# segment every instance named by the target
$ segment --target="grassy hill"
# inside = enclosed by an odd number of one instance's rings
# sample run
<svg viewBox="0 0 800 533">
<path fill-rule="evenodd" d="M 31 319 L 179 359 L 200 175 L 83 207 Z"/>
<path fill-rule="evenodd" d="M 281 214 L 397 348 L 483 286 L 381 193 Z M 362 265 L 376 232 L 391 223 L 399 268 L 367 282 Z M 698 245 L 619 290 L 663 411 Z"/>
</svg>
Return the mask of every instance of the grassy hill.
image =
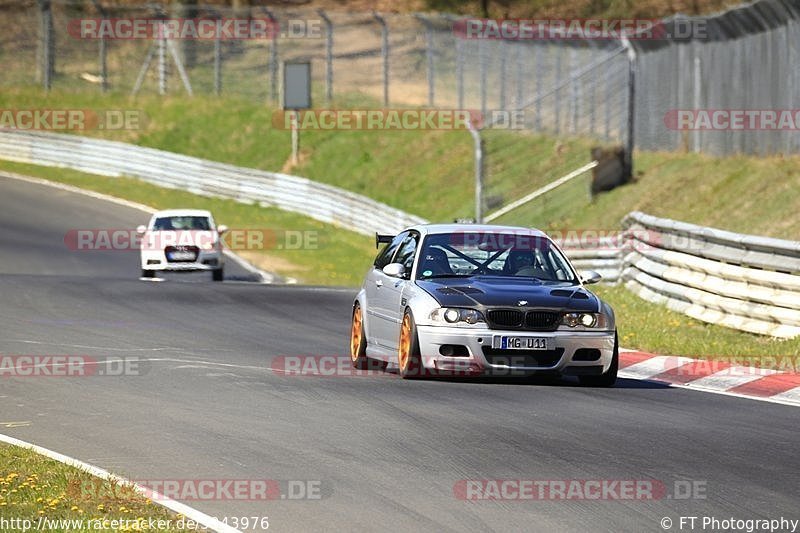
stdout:
<svg viewBox="0 0 800 533">
<path fill-rule="evenodd" d="M 289 166 L 290 132 L 272 127 L 272 111 L 265 106 L 229 98 L 196 97 L 192 99 L 146 97 L 132 102 L 127 96 L 55 93 L 45 96 L 37 89 L 9 89 L 0 94 L 0 108 L 41 108 L 142 109 L 148 117 L 142 129 L 116 132 L 96 130 L 79 133 L 143 145 L 248 167 L 292 173 L 361 193 L 436 222 L 473 215 L 473 181 L 472 139 L 466 131 L 305 131 L 300 134 L 301 155 L 298 167 Z M 637 152 L 635 159 L 638 181 L 589 201 L 588 176 L 584 176 L 498 220 L 503 222 L 550 229 L 616 229 L 622 216 L 633 210 L 736 231 L 794 239 L 800 234 L 800 217 L 794 216 L 800 201 L 800 156 L 714 158 L 703 154 Z M 487 133 L 487 186 L 514 191 L 517 196 L 547 183 L 588 162 L 592 141 L 585 139 L 562 139 L 504 131 Z"/>
</svg>

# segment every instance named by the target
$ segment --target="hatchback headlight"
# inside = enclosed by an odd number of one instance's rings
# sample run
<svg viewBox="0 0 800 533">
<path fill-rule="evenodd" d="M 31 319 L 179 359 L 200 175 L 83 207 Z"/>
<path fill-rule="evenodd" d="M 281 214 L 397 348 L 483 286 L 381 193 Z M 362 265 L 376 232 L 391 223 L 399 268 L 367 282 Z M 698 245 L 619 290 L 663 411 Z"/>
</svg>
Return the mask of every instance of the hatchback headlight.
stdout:
<svg viewBox="0 0 800 533">
<path fill-rule="evenodd" d="M 201 250 L 205 251 L 209 251 L 214 250 L 216 242 L 210 241 L 212 242 L 202 242 L 199 247 Z"/>
<path fill-rule="evenodd" d="M 485 322 L 482 313 L 474 309 L 442 307 L 434 310 L 430 316 L 431 321 L 455 325 L 461 323 L 471 324 L 469 325 Z"/>
<path fill-rule="evenodd" d="M 605 315 L 601 313 L 593 313 L 571 312 L 565 314 L 562 320 L 562 324 L 571 328 L 580 327 L 590 329 L 601 329 L 606 327 L 607 323 Z"/>
</svg>

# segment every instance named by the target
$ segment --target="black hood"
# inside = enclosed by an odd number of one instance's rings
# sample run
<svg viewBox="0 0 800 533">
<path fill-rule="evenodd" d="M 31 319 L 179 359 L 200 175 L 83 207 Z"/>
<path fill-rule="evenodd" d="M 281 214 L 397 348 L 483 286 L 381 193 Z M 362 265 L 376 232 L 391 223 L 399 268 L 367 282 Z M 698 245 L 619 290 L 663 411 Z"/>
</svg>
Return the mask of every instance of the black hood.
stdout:
<svg viewBox="0 0 800 533">
<path fill-rule="evenodd" d="M 437 300 L 442 307 L 456 307 L 479 308 L 507 307 L 543 308 L 570 311 L 597 312 L 599 305 L 599 298 L 577 285 L 570 286 L 544 283 L 529 278 L 521 279 L 493 276 L 475 276 L 467 278 L 442 278 L 430 280 L 417 280 L 417 284 Z"/>
</svg>

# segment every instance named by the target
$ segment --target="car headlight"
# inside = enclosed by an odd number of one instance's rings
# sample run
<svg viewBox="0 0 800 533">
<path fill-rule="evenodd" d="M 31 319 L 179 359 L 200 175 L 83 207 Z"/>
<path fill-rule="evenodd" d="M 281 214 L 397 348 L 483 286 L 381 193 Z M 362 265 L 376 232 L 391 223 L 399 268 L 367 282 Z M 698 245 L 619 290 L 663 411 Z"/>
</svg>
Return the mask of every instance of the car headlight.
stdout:
<svg viewBox="0 0 800 533">
<path fill-rule="evenodd" d="M 202 242 L 199 246 L 201 250 L 206 251 L 210 251 L 214 249 L 216 243 L 214 242 Z"/>
<path fill-rule="evenodd" d="M 454 324 L 465 323 L 470 325 L 485 322 L 485 320 L 481 312 L 473 309 L 461 308 L 453 308 L 443 307 L 434 310 L 430 315 L 430 319 L 435 322 Z"/>
<path fill-rule="evenodd" d="M 605 328 L 607 324 L 607 320 L 605 315 L 601 313 L 593 313 L 571 312 L 565 314 L 562 320 L 562 324 L 571 328 L 580 327 L 591 329 L 600 329 Z"/>
</svg>

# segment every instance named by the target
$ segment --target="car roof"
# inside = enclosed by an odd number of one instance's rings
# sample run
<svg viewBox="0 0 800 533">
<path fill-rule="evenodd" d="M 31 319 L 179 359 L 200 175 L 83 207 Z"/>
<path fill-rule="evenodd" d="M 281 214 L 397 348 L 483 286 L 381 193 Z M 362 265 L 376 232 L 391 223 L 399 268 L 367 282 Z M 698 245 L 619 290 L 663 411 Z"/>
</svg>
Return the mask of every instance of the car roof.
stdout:
<svg viewBox="0 0 800 533">
<path fill-rule="evenodd" d="M 419 232 L 423 235 L 436 234 L 443 234 L 461 232 L 501 232 L 512 233 L 536 237 L 542 237 L 549 238 L 545 233 L 540 230 L 533 228 L 528 228 L 517 226 L 495 225 L 460 223 L 453 223 L 449 224 L 420 224 L 406 229 L 411 230 L 415 230 Z"/>
<path fill-rule="evenodd" d="M 211 213 L 207 210 L 193 209 L 170 209 L 168 210 L 164 210 L 154 213 L 153 217 L 162 217 L 185 216 L 200 216 L 211 217 Z"/>
</svg>

